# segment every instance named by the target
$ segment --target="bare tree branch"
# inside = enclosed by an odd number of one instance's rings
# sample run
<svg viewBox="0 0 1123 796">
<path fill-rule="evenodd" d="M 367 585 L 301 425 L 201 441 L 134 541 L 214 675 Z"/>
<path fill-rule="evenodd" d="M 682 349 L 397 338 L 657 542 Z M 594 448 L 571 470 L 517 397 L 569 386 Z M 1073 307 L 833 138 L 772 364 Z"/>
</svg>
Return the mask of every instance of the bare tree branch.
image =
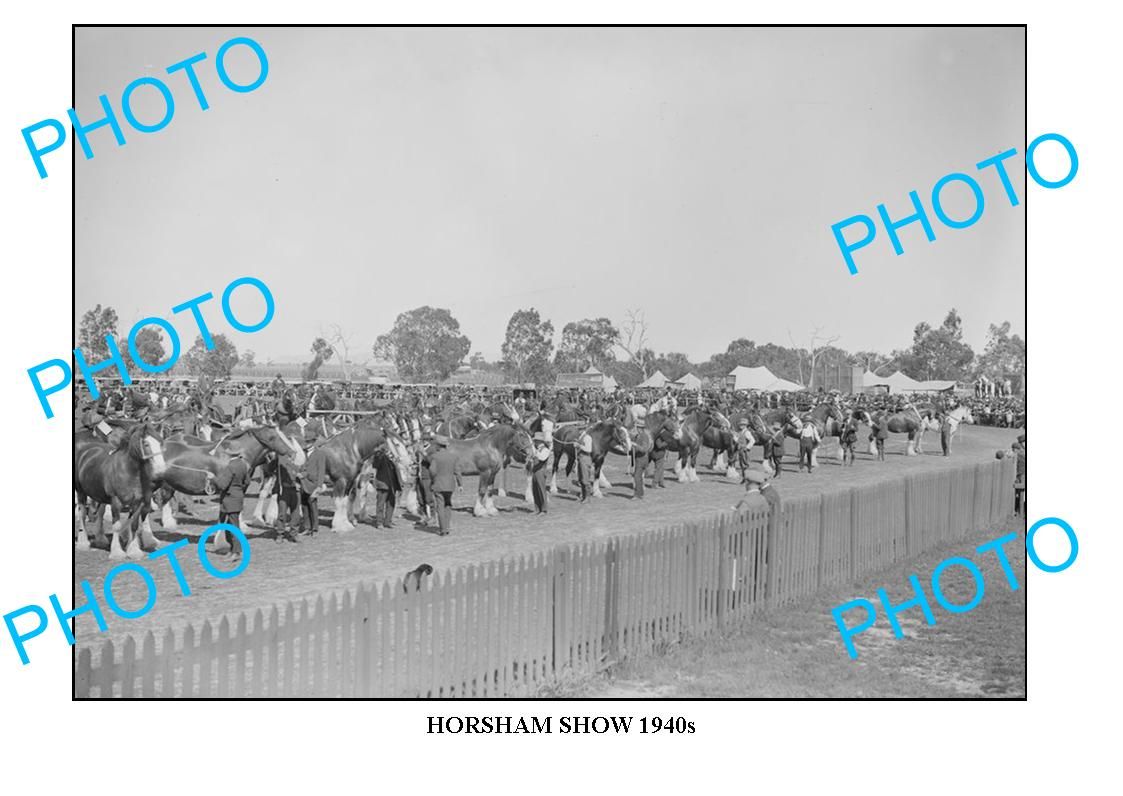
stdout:
<svg viewBox="0 0 1123 796">
<path fill-rule="evenodd" d="M 349 355 L 352 345 L 349 333 L 337 323 L 333 323 L 328 326 L 329 331 L 325 332 L 321 324 L 320 329 L 320 334 L 329 344 L 336 358 L 340 362 L 345 380 L 351 382 L 351 364 Z M 360 365 L 365 365 L 365 361 Z"/>
<path fill-rule="evenodd" d="M 626 321 L 620 327 L 621 334 L 616 343 L 629 357 L 630 361 L 639 367 L 645 379 L 650 375 L 649 371 L 651 363 L 650 358 L 643 356 L 643 352 L 648 348 L 647 341 L 648 325 L 644 311 L 640 308 L 626 310 Z"/>
</svg>

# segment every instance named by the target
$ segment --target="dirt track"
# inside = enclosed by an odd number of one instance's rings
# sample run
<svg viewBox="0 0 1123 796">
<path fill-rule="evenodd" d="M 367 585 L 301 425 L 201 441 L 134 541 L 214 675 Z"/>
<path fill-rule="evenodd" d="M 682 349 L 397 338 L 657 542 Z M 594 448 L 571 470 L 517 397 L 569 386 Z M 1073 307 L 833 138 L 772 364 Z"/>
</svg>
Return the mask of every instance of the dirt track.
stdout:
<svg viewBox="0 0 1123 796">
<path fill-rule="evenodd" d="M 400 576 L 424 561 L 437 569 L 447 569 L 535 552 L 562 543 L 578 543 L 601 537 L 639 532 L 690 521 L 730 507 L 742 494 L 739 486 L 708 470 L 709 452 L 705 451 L 699 462 L 700 483 L 679 484 L 669 477 L 666 490 L 649 490 L 646 501 L 633 501 L 622 457 L 610 457 L 605 469 L 614 486 L 591 505 L 579 506 L 571 494 L 552 497 L 548 516 L 539 517 L 521 500 L 526 478 L 521 469 L 511 469 L 507 477 L 512 496 L 496 499 L 501 514 L 493 518 L 474 518 L 471 514 L 476 479 L 466 478 L 464 494 L 457 496 L 452 535 L 443 539 L 399 515 L 393 529 L 375 529 L 367 524 L 346 535 L 329 531 L 329 500 L 321 501 L 321 531 L 297 544 L 276 542 L 265 529 L 249 528 L 253 559 L 243 574 L 228 581 L 210 577 L 199 563 L 193 542 L 217 516 L 215 503 L 195 504 L 198 522 L 180 521 L 179 531 L 163 532 L 155 519 L 156 536 L 166 543 L 186 538 L 193 543 L 178 555 L 192 594 L 183 598 L 167 562 L 144 562 L 158 585 L 156 607 L 142 619 L 124 620 L 106 611 L 109 631 L 101 634 L 88 614 L 77 618 L 77 644 L 99 646 L 105 638 L 121 641 L 130 633 L 138 638 L 149 629 L 159 634 L 170 626 L 180 632 L 184 626 L 286 602 Z M 853 469 L 825 459 L 813 475 L 795 473 L 794 448 L 789 440 L 788 466 L 776 485 L 783 496 L 819 493 L 868 483 L 912 472 L 935 470 L 972 461 L 993 460 L 996 449 L 1008 449 L 1018 431 L 962 425 L 952 457 L 941 457 L 937 435 L 928 433 L 926 456 L 905 457 L 903 437 L 890 441 L 888 461 L 880 464 L 861 452 Z M 102 549 L 75 554 L 75 591 L 80 580 L 88 580 L 98 596 L 111 563 Z M 116 598 L 125 609 L 137 609 L 144 602 L 144 589 L 135 576 L 125 575 L 113 585 Z M 243 516 L 251 517 L 252 499 Z"/>
</svg>

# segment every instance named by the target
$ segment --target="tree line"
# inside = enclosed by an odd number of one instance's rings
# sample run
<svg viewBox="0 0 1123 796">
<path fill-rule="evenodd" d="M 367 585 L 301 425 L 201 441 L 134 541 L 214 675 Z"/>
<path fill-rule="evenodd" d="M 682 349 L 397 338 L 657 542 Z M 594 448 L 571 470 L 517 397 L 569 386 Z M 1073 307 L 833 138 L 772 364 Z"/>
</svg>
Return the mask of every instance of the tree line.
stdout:
<svg viewBox="0 0 1123 796">
<path fill-rule="evenodd" d="M 918 322 L 909 347 L 888 351 L 849 351 L 836 345 L 839 338 L 816 328 L 808 334 L 806 345 L 799 345 L 789 334 L 789 346 L 741 337 L 730 342 L 725 350 L 697 363 L 681 352 L 657 353 L 648 343 L 649 325 L 642 309 L 628 310 L 619 325 L 605 316 L 567 322 L 555 347 L 555 326 L 534 308 L 518 309 L 508 321 L 499 362 L 488 362 L 478 351 L 470 356 L 471 342 L 449 310 L 425 305 L 400 314 L 387 332 L 379 336 L 368 350 L 375 359 L 393 362 L 402 382 L 442 382 L 466 362 L 475 370 L 498 372 L 509 382 L 553 384 L 559 373 L 576 373 L 594 367 L 630 387 L 660 370 L 672 382 L 690 372 L 700 377 L 721 378 L 738 366 L 765 366 L 777 376 L 815 389 L 823 371 L 857 365 L 887 376 L 898 369 L 914 379 L 970 381 L 981 375 L 998 380 L 1011 379 L 1017 392 L 1024 391 L 1025 339 L 1010 332 L 1010 323 L 990 324 L 985 349 L 977 354 L 962 338 L 962 319 L 953 307 L 939 326 Z M 214 348 L 208 351 L 198 336 L 170 375 L 227 377 L 237 364 L 255 365 L 254 352 L 240 353 L 225 335 L 214 334 Z M 302 376 L 313 381 L 325 362 L 338 361 L 346 379 L 365 372 L 366 361 L 352 362 L 352 351 L 363 351 L 337 323 L 314 338 Z M 84 314 L 79 329 L 79 344 L 91 362 L 109 358 L 104 336 L 117 333 L 117 314 L 112 308 L 99 305 Z M 147 326 L 136 335 L 137 352 L 146 363 L 162 363 L 168 356 L 159 331 Z M 122 352 L 132 375 L 141 372 L 126 351 Z"/>
</svg>

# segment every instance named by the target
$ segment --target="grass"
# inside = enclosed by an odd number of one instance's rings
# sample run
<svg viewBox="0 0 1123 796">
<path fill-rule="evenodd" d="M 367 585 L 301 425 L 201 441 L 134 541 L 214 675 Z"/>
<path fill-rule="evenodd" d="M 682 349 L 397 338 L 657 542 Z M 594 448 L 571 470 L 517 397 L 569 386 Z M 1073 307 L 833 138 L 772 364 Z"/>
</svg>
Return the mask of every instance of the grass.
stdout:
<svg viewBox="0 0 1123 796">
<path fill-rule="evenodd" d="M 820 595 L 803 605 L 764 613 L 725 633 L 676 645 L 660 655 L 622 663 L 605 675 L 559 686 L 555 697 L 627 698 L 631 697 L 726 698 L 732 697 L 827 698 L 940 698 L 1025 698 L 1025 589 L 1011 591 L 995 555 L 975 554 L 975 547 L 1012 531 L 1021 532 L 1020 541 L 1005 546 L 1020 584 L 1025 582 L 1024 528 L 1013 518 L 997 526 L 872 575 L 855 584 Z M 908 574 L 917 573 L 930 602 L 937 624 L 928 626 L 920 608 L 911 608 L 897 616 L 906 638 L 896 639 L 880 606 L 875 626 L 855 637 L 858 660 L 848 658 L 830 609 L 859 596 L 877 603 L 876 590 L 883 587 L 897 603 L 909 598 Z M 930 592 L 931 572 L 941 561 L 954 555 L 973 559 L 983 573 L 987 590 L 981 603 L 969 613 L 951 614 L 938 605 Z M 966 604 L 974 595 L 974 581 L 962 568 L 952 567 L 941 578 L 942 592 L 951 603 Z"/>
</svg>

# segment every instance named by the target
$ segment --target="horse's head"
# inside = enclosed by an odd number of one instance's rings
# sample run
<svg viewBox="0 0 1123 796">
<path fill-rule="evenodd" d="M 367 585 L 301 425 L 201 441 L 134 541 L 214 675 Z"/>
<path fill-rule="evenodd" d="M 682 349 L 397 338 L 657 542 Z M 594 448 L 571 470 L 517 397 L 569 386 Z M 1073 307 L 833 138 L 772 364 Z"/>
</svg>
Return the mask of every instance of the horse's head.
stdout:
<svg viewBox="0 0 1123 796">
<path fill-rule="evenodd" d="M 297 467 L 303 466 L 306 459 L 303 449 L 296 441 L 290 438 L 278 429 L 272 426 L 256 426 L 249 430 L 251 435 L 264 447 L 280 456 L 292 456 Z"/>
<path fill-rule="evenodd" d="M 681 423 L 672 415 L 660 412 L 648 414 L 647 421 L 649 430 L 652 435 L 653 440 L 663 439 L 665 442 L 670 440 L 679 441 L 683 438 L 683 428 Z"/>
<path fill-rule="evenodd" d="M 518 463 L 524 463 L 533 456 L 534 447 L 532 438 L 526 427 L 520 423 L 503 427 L 511 429 L 505 453 Z"/>
<path fill-rule="evenodd" d="M 147 423 L 138 423 L 124 440 L 130 456 L 148 466 L 152 477 L 157 478 L 163 475 L 167 468 L 163 453 L 162 441 L 152 433 Z"/>
<path fill-rule="evenodd" d="M 631 450 L 632 445 L 629 433 L 623 424 L 618 420 L 601 421 L 608 425 L 611 431 L 611 442 L 613 446 L 626 453 Z"/>
</svg>

